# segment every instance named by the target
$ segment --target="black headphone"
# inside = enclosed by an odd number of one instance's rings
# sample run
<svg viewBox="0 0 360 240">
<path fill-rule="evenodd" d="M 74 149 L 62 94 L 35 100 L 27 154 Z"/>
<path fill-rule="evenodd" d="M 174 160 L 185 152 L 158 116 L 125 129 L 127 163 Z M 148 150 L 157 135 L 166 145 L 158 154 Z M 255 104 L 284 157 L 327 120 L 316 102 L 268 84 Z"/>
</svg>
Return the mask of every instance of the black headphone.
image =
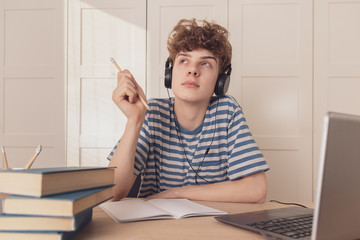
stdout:
<svg viewBox="0 0 360 240">
<path fill-rule="evenodd" d="M 224 96 L 226 93 L 229 87 L 230 81 L 230 75 L 232 70 L 231 65 L 231 64 L 227 67 L 226 72 L 227 73 L 221 73 L 218 77 L 215 87 L 214 92 L 217 96 Z M 165 71 L 164 84 L 166 88 L 171 89 L 172 81 L 172 70 L 173 68 L 170 64 L 169 57 L 166 61 L 165 66 Z"/>
</svg>

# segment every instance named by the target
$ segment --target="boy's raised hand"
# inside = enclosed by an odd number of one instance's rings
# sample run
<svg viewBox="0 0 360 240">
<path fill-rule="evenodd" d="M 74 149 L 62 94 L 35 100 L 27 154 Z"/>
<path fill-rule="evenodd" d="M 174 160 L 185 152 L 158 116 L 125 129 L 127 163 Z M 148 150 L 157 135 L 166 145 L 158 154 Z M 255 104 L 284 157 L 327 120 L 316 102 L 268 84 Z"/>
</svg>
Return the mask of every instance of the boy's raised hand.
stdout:
<svg viewBox="0 0 360 240">
<path fill-rule="evenodd" d="M 117 86 L 113 92 L 112 98 L 115 103 L 118 107 L 126 116 L 130 120 L 143 121 L 145 117 L 146 109 L 145 104 L 140 100 L 140 96 L 141 98 L 146 99 L 145 95 L 142 89 L 138 84 L 131 73 L 126 69 L 118 72 L 117 77 Z"/>
</svg>

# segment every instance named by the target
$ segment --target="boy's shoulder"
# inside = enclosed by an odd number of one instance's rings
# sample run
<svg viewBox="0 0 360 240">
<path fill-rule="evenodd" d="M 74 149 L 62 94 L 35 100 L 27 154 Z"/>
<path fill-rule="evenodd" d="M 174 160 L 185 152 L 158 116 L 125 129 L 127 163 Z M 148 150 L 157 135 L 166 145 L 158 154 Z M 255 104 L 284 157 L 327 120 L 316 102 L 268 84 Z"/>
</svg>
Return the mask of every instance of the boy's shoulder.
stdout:
<svg viewBox="0 0 360 240">
<path fill-rule="evenodd" d="M 153 103 L 157 104 L 161 103 L 159 104 L 165 104 L 163 103 L 169 104 L 169 103 L 171 99 L 167 98 L 157 98 L 151 97 L 153 98 L 149 98 L 148 101 L 149 103 Z"/>
<path fill-rule="evenodd" d="M 150 108 L 150 109 L 154 110 L 165 109 L 163 110 L 167 110 L 171 107 L 170 106 L 171 99 L 167 98 L 151 98 L 149 99 L 148 100 L 148 104 Z"/>
<path fill-rule="evenodd" d="M 224 96 L 213 98 L 214 103 L 218 102 L 219 106 L 227 106 L 229 108 L 235 109 L 239 108 L 241 111 L 241 107 L 240 105 L 234 97 L 230 95 L 226 95 Z"/>
<path fill-rule="evenodd" d="M 241 107 L 240 105 L 234 97 L 230 95 L 224 95 L 226 96 L 214 97 L 210 100 L 210 105 L 214 105 L 219 104 L 219 108 L 220 106 L 235 110 L 236 109 L 240 109 L 241 111 Z M 162 109 L 165 110 L 169 110 L 170 107 L 173 102 L 174 98 L 151 98 L 149 99 L 148 100 L 148 104 L 151 109 L 156 110 Z"/>
</svg>

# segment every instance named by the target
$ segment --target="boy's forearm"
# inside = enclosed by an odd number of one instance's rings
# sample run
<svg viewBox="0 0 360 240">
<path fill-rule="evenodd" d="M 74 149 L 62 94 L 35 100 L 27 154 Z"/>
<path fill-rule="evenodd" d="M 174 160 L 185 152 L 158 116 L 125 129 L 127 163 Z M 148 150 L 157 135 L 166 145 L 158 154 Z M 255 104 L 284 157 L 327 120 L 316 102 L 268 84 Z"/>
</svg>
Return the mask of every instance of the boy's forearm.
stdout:
<svg viewBox="0 0 360 240">
<path fill-rule="evenodd" d="M 109 164 L 109 166 L 115 166 L 115 177 L 114 184 L 115 182 L 114 191 L 114 200 L 119 200 L 124 197 L 126 197 L 132 186 L 136 178 L 134 174 L 134 162 L 137 143 L 139 136 L 142 124 L 138 123 L 127 122 L 124 133 L 119 143 Z"/>
<path fill-rule="evenodd" d="M 230 181 L 202 185 L 179 187 L 181 188 L 173 188 L 151 196 L 148 198 L 184 198 L 194 200 L 214 201 L 225 202 L 232 202 L 255 203 L 260 203 L 264 202 L 266 198 L 267 188 L 266 180 L 264 172 L 259 172 L 241 179 Z"/>
</svg>

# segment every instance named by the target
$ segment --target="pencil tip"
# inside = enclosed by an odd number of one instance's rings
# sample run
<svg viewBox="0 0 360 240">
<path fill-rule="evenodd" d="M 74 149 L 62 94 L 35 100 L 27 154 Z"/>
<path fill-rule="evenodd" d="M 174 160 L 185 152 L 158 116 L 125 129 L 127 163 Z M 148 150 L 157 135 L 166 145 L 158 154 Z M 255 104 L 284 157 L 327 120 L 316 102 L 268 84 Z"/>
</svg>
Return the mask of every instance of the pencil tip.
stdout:
<svg viewBox="0 0 360 240">
<path fill-rule="evenodd" d="M 39 154 L 42 149 L 42 145 L 39 145 L 36 150 L 37 155 L 38 154 L 38 152 Z"/>
</svg>

